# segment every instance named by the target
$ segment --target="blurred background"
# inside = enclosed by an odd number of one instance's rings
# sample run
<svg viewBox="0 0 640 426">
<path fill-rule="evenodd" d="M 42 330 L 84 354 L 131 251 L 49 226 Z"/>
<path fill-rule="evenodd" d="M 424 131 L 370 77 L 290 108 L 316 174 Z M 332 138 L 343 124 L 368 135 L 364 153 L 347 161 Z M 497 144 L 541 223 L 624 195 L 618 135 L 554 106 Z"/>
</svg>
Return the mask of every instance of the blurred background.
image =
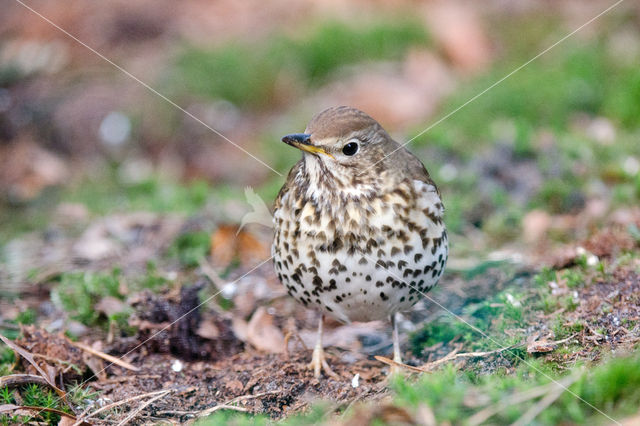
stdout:
<svg viewBox="0 0 640 426">
<path fill-rule="evenodd" d="M 30 1 L 26 4 L 284 175 L 300 155 L 279 142 L 281 135 L 303 130 L 310 116 L 328 106 L 344 104 L 358 107 L 372 115 L 400 141 L 408 140 L 609 6 L 607 1 L 395 1 L 300 1 L 192 1 L 188 2 L 107 0 L 99 3 Z M 22 232 L 45 228 L 61 204 L 73 215 L 98 215 L 120 211 L 145 210 L 194 214 L 209 204 L 239 222 L 238 210 L 219 208 L 233 199 L 244 200 L 243 186 L 250 185 L 270 204 L 284 179 L 16 2 L 5 0 L 0 25 L 0 236 L 4 242 Z M 640 6 L 627 1 L 411 142 L 409 147 L 421 158 L 444 193 L 448 226 L 454 234 L 465 236 L 459 249 L 510 243 L 544 244 L 549 231 L 565 236 L 594 217 L 602 217 L 617 206 L 636 204 L 640 191 Z"/>
<path fill-rule="evenodd" d="M 166 410 L 197 409 L 242 395 L 248 369 L 258 378 L 276 370 L 283 396 L 251 409 L 277 418 L 310 405 L 306 386 L 292 387 L 293 374 L 304 374 L 305 352 L 297 349 L 294 361 L 283 360 L 284 334 L 293 329 L 311 348 L 318 319 L 285 294 L 268 261 L 272 229 L 255 223 L 238 229 L 246 213 L 256 211 L 263 219 L 300 152 L 279 142 L 284 134 L 303 131 L 312 115 L 331 105 L 352 105 L 370 114 L 423 161 L 442 192 L 452 251 L 446 273 L 432 295 L 447 311 L 422 303 L 400 323 L 406 361 L 417 366 L 457 351 L 493 351 L 500 345 L 520 345 L 516 356 L 507 353 L 464 365 L 466 377 L 491 377 L 486 388 L 512 395 L 502 378 L 538 377 L 530 385 L 548 380 L 519 364 L 526 356 L 554 374 L 573 367 L 578 361 L 599 359 L 602 347 L 616 351 L 639 340 L 640 154 L 640 3 L 626 0 L 533 61 L 529 61 L 614 4 L 613 0 L 358 1 L 212 0 L 101 0 L 0 0 L 0 330 L 6 336 L 23 339 L 24 346 L 57 347 L 54 332 L 91 340 L 115 355 L 146 345 L 135 357 L 145 372 L 166 374 L 155 382 L 136 381 L 110 386 L 104 395 L 115 400 L 164 387 L 177 358 L 232 362 L 230 368 L 199 364 L 204 370 L 184 369 L 181 378 L 207 394 L 184 409 L 186 396 L 163 401 Z M 328 321 L 325 341 L 345 378 L 361 373 L 361 388 L 312 388 L 314 396 L 352 401 L 377 395 L 384 365 L 370 358 L 391 349 L 387 323 L 343 325 Z M 437 377 L 430 374 L 410 401 L 428 398 L 439 419 L 455 422 L 473 398 L 463 398 L 454 368 Z M 636 397 L 640 377 L 627 381 L 627 371 L 639 371 L 637 359 L 601 383 L 627 383 L 629 391 L 600 392 L 601 387 L 586 385 L 575 391 L 600 408 L 627 392 Z M 595 414 L 568 395 L 549 422 Z M 150 332 L 200 306 L 193 321 L 170 330 L 168 338 L 148 343 Z M 14 353 L 4 346 L 0 352 L 0 376 L 14 371 Z M 578 343 L 553 353 L 554 339 L 570 339 L 580 334 Z M 24 333 L 25 324 L 34 324 L 52 334 Z M 439 398 L 465 405 L 449 412 Z M 468 323 L 490 334 L 481 337 L 469 330 Z M 518 413 L 506 413 L 503 423 L 516 421 Z M 541 269 L 551 264 L 566 270 Z M 204 376 L 213 386 L 200 386 Z M 637 412 L 637 398 L 628 405 Z"/>
</svg>

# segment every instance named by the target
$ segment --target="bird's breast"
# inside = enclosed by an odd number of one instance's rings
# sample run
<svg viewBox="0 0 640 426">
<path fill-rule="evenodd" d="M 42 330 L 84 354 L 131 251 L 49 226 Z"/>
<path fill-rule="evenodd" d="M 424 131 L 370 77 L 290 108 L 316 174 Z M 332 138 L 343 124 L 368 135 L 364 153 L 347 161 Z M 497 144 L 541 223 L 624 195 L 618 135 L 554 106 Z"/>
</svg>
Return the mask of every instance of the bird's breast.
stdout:
<svg viewBox="0 0 640 426">
<path fill-rule="evenodd" d="M 276 228 L 273 250 L 276 272 L 290 294 L 306 306 L 318 308 L 344 321 L 384 319 L 393 312 L 409 309 L 419 298 L 420 293 L 427 291 L 437 282 L 444 268 L 448 252 L 446 233 L 441 217 L 442 213 L 440 198 L 432 185 L 415 181 L 375 197 L 343 200 L 327 209 L 320 200 L 308 199 L 304 200 L 282 197 L 280 208 L 275 213 Z"/>
</svg>

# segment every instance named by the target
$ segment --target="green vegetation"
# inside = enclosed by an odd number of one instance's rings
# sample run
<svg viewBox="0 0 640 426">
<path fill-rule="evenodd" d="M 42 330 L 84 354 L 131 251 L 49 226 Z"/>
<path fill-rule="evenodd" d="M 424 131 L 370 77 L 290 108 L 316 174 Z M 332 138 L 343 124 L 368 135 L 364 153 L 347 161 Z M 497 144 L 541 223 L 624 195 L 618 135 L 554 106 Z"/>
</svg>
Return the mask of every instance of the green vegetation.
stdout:
<svg viewBox="0 0 640 426">
<path fill-rule="evenodd" d="M 83 203 L 90 211 L 103 214 L 126 211 L 142 211 L 194 213 L 203 207 L 212 191 L 210 185 L 202 181 L 196 181 L 186 184 L 181 184 L 154 176 L 140 182 L 133 183 L 124 181 L 114 173 L 108 172 L 97 177 L 97 181 L 87 180 L 73 188 L 63 191 L 60 197 L 61 201 Z"/>
<path fill-rule="evenodd" d="M 0 349 L 0 376 L 2 376 L 10 374 L 13 366 L 15 362 L 15 358 L 14 353 L 11 349 L 3 345 Z M 8 337 L 12 336 L 7 336 L 7 333 L 1 333 Z"/>
<path fill-rule="evenodd" d="M 124 296 L 120 291 L 120 272 L 116 270 L 109 274 L 103 273 L 75 272 L 69 272 L 61 274 L 59 283 L 52 292 L 52 300 L 65 311 L 69 313 L 70 317 L 87 325 L 98 325 L 101 313 L 95 310 L 95 306 L 99 301 L 105 297 L 112 297 L 120 300 L 124 300 Z"/>
<path fill-rule="evenodd" d="M 580 43 L 570 43 L 557 47 L 494 87 L 488 92 L 412 142 L 415 150 L 426 149 L 428 157 L 448 159 L 440 163 L 467 163 L 478 159 L 482 162 L 497 156 L 512 167 L 520 163 L 530 163 L 539 170 L 541 180 L 534 195 L 525 203 L 517 200 L 517 195 L 507 182 L 493 176 L 479 176 L 480 170 L 471 166 L 460 170 L 453 180 L 440 179 L 440 185 L 446 201 L 448 227 L 456 233 L 471 222 L 498 242 L 511 241 L 519 235 L 519 224 L 526 211 L 537 208 L 553 213 L 574 213 L 582 208 L 596 178 L 612 190 L 614 205 L 628 205 L 640 199 L 639 182 L 640 174 L 628 172 L 624 165 L 631 157 L 640 158 L 640 146 L 637 142 L 637 130 L 640 126 L 640 114 L 636 112 L 640 101 L 635 85 L 640 79 L 639 68 L 608 53 L 606 37 Z M 465 84 L 445 102 L 441 115 L 452 111 L 524 63 L 515 46 L 506 45 L 507 56 L 491 71 Z M 602 140 L 587 128 L 594 117 L 605 117 L 613 129 L 615 140 Z M 507 155 L 496 149 L 497 140 L 513 154 Z M 469 216 L 479 208 L 485 213 L 479 218 Z M 494 185 L 490 196 L 486 194 L 487 180 Z M 426 124 L 415 128 L 417 134 Z"/>
<path fill-rule="evenodd" d="M 308 32 L 296 36 L 274 35 L 254 44 L 234 43 L 211 49 L 190 46 L 178 58 L 174 85 L 185 85 L 189 92 L 217 99 L 223 99 L 244 107 L 268 107 L 276 96 L 278 80 L 283 75 L 300 79 L 306 84 L 313 86 L 326 81 L 327 77 L 343 66 L 374 60 L 399 59 L 410 46 L 428 44 L 428 35 L 418 21 L 404 20 L 387 20 L 356 25 L 352 22 L 325 22 L 312 27 Z"/>
<path fill-rule="evenodd" d="M 423 376 L 416 381 L 396 380 L 393 385 L 396 396 L 396 403 L 402 406 L 416 407 L 425 402 L 433 409 L 435 417 L 439 422 L 446 421 L 457 423 L 479 411 L 468 405 L 469 397 L 483 395 L 487 395 L 494 404 L 507 400 L 513 395 L 540 386 L 549 385 L 549 391 L 554 390 L 547 376 L 552 375 L 559 380 L 563 379 L 539 363 L 532 362 L 527 365 L 522 365 L 514 375 L 495 374 L 470 378 L 451 367 L 445 368 L 439 372 Z M 556 424 L 564 422 L 585 423 L 606 423 L 607 419 L 591 407 L 593 406 L 618 419 L 622 416 L 635 413 L 640 402 L 640 357 L 634 357 L 615 359 L 586 373 L 580 366 L 574 368 L 572 373 L 582 372 L 582 378 L 569 387 L 571 393 L 565 392 L 548 408 L 537 417 L 538 424 Z M 512 423 L 522 416 L 533 404 L 535 400 L 531 399 L 523 403 L 506 406 L 492 417 L 492 423 L 503 424 Z M 579 400 L 576 395 L 583 399 L 586 403 Z"/>
<path fill-rule="evenodd" d="M 169 250 L 170 255 L 177 258 L 183 266 L 190 267 L 196 266 L 209 254 L 211 247 L 211 232 L 201 231 L 190 232 L 179 235 Z"/>
<path fill-rule="evenodd" d="M 589 199 L 611 199 L 612 207 L 637 205 L 640 198 L 640 174 L 627 164 L 640 159 L 640 67 L 611 53 L 606 34 L 595 38 L 573 39 L 542 56 L 415 140 L 410 147 L 424 159 L 445 197 L 447 225 L 457 244 L 451 247 L 459 258 L 478 229 L 493 248 L 520 239 L 522 218 L 534 208 L 553 214 L 571 214 L 581 210 Z M 636 412 L 640 399 L 640 355 L 611 360 L 604 345 L 596 349 L 599 365 L 574 362 L 582 348 L 571 341 L 557 347 L 550 357 L 527 353 L 526 339 L 538 330 L 551 331 L 556 341 L 590 329 L 598 335 L 607 335 L 606 326 L 581 319 L 569 324 L 565 318 L 580 306 L 575 294 L 602 279 L 613 277 L 614 266 L 634 267 L 639 274 L 638 251 L 593 263 L 586 254 L 577 258 L 575 267 L 558 271 L 546 268 L 533 277 L 508 285 L 496 294 L 469 301 L 457 311 L 459 319 L 445 313 L 412 334 L 409 344 L 414 355 L 421 358 L 437 344 L 449 349 L 461 343 L 466 351 L 491 351 L 507 345 L 513 348 L 498 354 L 489 375 L 479 363 L 457 370 L 451 365 L 416 379 L 396 379 L 392 384 L 393 403 L 412 412 L 425 403 L 431 407 L 438 422 L 460 423 L 485 407 L 561 378 L 582 374 L 570 387 L 571 392 L 617 419 Z M 211 47 L 183 46 L 165 82 L 179 99 L 225 100 L 245 109 L 264 111 L 282 102 L 282 86 L 305 92 L 331 81 L 349 66 L 378 60 L 389 61 L 402 59 L 411 47 L 431 44 L 425 28 L 413 19 L 393 19 L 360 23 L 328 22 L 315 24 L 300 34 L 275 33 L 252 43 L 239 41 Z M 0 242 L 27 231 L 45 229 L 51 221 L 51 206 L 63 201 L 83 204 L 93 215 L 137 210 L 193 215 L 209 208 L 215 199 L 243 199 L 243 192 L 224 184 L 213 186 L 204 182 L 178 183 L 153 176 L 134 183 L 120 176 L 118 164 L 110 164 L 105 171 L 67 188 L 48 190 L 28 205 L 1 209 L 0 221 L 12 224 L 0 229 Z M 52 298 L 57 307 L 85 325 L 105 328 L 111 322 L 126 332 L 129 310 L 124 302 L 128 293 L 145 288 L 156 290 L 172 285 L 152 261 L 145 272 L 122 283 L 121 272 L 63 272 L 53 281 Z M 548 44 L 550 29 L 556 26 L 552 19 L 526 26 L 526 35 L 520 22 L 502 30 L 501 58 L 488 72 L 460 83 L 459 89 L 443 103 L 439 116 L 451 112 L 525 62 Z M 190 272 L 211 252 L 211 232 L 190 228 L 175 239 L 164 259 Z M 591 407 L 566 391 L 535 419 L 540 424 L 607 422 Z M 0 404 L 15 403 L 18 393 L 26 405 L 53 406 L 55 395 L 37 385 L 15 390 L 0 387 Z M 268 417 L 221 411 L 198 424 L 270 424 Z M 497 424 L 516 422 L 537 400 L 532 399 L 500 409 L 488 421 Z M 291 417 L 281 424 L 310 424 L 328 419 L 332 408 L 319 404 L 306 413 Z M 480 278 L 494 268 L 508 268 L 507 262 L 485 261 L 470 269 L 446 272 L 468 280 Z M 271 177 L 256 189 L 269 205 L 282 183 L 281 177 Z M 277 170 L 286 170 L 300 154 L 293 150 L 269 155 Z M 534 177 L 531 188 L 522 189 L 516 179 L 502 172 L 520 166 Z M 122 302 L 123 310 L 107 315 L 96 310 L 96 305 L 107 296 Z M 0 375 L 10 374 L 15 360 L 12 350 L 0 346 Z M 8 324 L 36 323 L 37 312 L 28 308 Z M 255 137 L 266 145 L 277 140 L 277 124 Z M 95 396 L 80 388 L 69 392 L 74 405 Z M 591 128 L 600 119 L 614 134 L 603 137 Z M 621 325 L 631 330 L 638 325 L 637 319 L 621 318 Z M 26 419 L 0 415 L 0 424 L 13 424 Z M 630 224 L 628 233 L 640 243 L 640 228 Z M 599 308 L 606 315 L 615 307 L 604 301 Z M 5 68 L 0 71 L 0 83 L 13 77 Z M 15 339 L 19 331 L 2 328 L 1 333 Z M 42 413 L 46 422 L 57 423 L 57 415 Z M 568 237 L 559 231 L 549 238 L 561 240 Z M 423 130 L 429 122 L 415 127 L 414 135 Z M 563 291 L 554 293 L 551 283 L 561 286 Z"/>
<path fill-rule="evenodd" d="M 411 378 L 396 377 L 391 383 L 394 403 L 412 413 L 425 404 L 429 406 L 438 422 L 461 424 L 487 407 L 496 407 L 486 419 L 490 424 L 510 424 L 522 417 L 541 397 L 526 396 L 535 392 L 543 397 L 557 390 L 559 385 L 553 383 L 550 378 L 562 382 L 568 380 L 568 390 L 563 391 L 549 406 L 536 417 L 536 424 L 576 423 L 581 424 L 607 424 L 610 420 L 601 414 L 597 409 L 616 420 L 635 413 L 640 402 L 640 356 L 612 359 L 602 365 L 587 370 L 581 365 L 575 366 L 567 373 L 559 375 L 534 359 L 522 365 L 511 375 L 503 371 L 496 374 L 478 376 L 457 371 L 451 364 L 438 371 Z M 252 424 L 262 425 L 271 423 L 266 417 L 229 412 L 220 412 L 198 422 L 199 425 L 229 424 L 240 426 Z M 313 424 L 330 419 L 332 408 L 323 404 L 317 404 L 305 415 L 294 416 L 276 424 Z M 354 413 L 354 409 L 349 409 L 340 416 L 348 421 Z"/>
</svg>

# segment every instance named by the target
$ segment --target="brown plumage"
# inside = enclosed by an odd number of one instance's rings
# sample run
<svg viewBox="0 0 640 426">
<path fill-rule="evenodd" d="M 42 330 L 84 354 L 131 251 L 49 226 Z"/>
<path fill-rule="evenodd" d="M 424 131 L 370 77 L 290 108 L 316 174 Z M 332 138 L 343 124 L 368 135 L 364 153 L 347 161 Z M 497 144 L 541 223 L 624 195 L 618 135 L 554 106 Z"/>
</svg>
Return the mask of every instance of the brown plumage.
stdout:
<svg viewBox="0 0 640 426">
<path fill-rule="evenodd" d="M 290 294 L 304 305 L 347 322 L 390 318 L 394 326 L 394 358 L 399 361 L 400 355 L 394 317 L 397 312 L 408 310 L 418 301 L 420 296 L 435 285 L 443 272 L 448 254 L 447 234 L 442 218 L 444 209 L 438 190 L 420 160 L 392 139 L 375 120 L 363 112 L 349 107 L 336 107 L 327 109 L 313 117 L 304 133 L 285 136 L 282 141 L 301 150 L 303 157 L 292 169 L 275 202 L 275 235 L 272 250 L 276 272 Z M 318 339 L 311 364 L 317 377 L 322 367 L 329 374 L 333 374 L 325 361 L 321 343 L 322 323 L 321 318 Z"/>
</svg>

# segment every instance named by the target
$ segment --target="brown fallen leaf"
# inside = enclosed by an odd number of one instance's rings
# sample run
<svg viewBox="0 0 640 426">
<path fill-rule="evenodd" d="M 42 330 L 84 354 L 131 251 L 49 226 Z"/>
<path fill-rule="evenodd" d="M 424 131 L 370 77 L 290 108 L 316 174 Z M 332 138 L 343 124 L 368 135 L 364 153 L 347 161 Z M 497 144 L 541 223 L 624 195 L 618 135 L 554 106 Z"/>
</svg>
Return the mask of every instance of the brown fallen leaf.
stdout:
<svg viewBox="0 0 640 426">
<path fill-rule="evenodd" d="M 0 335 L 0 339 L 15 352 L 21 356 L 31 364 L 41 375 L 47 382 L 56 392 L 60 397 L 66 400 L 66 392 L 56 386 L 54 378 L 49 376 L 36 362 L 32 354 L 1 334 Z"/>
<path fill-rule="evenodd" d="M 273 322 L 273 316 L 268 313 L 265 307 L 259 307 L 253 315 L 247 326 L 247 341 L 257 349 L 263 351 L 273 353 L 282 353 L 284 350 L 284 336 L 282 332 Z"/>
<path fill-rule="evenodd" d="M 228 266 L 234 258 L 235 252 L 237 227 L 233 225 L 220 225 L 211 237 L 211 252 L 212 264 L 217 268 L 224 268 Z"/>
<path fill-rule="evenodd" d="M 252 267 L 268 258 L 270 254 L 270 248 L 249 231 L 242 229 L 238 235 L 238 240 L 236 248 L 238 256 L 242 265 Z"/>
<path fill-rule="evenodd" d="M 260 262 L 269 257 L 269 249 L 266 245 L 250 232 L 244 229 L 240 230 L 238 225 L 234 224 L 220 225 L 217 230 L 211 235 L 211 252 L 212 264 L 217 268 L 225 269 L 237 257 L 240 261 L 243 266 L 255 266 L 256 262 Z"/>
<path fill-rule="evenodd" d="M 207 339 L 214 340 L 220 336 L 220 330 L 210 318 L 209 320 L 203 320 L 200 324 L 196 332 L 197 335 Z"/>
</svg>

